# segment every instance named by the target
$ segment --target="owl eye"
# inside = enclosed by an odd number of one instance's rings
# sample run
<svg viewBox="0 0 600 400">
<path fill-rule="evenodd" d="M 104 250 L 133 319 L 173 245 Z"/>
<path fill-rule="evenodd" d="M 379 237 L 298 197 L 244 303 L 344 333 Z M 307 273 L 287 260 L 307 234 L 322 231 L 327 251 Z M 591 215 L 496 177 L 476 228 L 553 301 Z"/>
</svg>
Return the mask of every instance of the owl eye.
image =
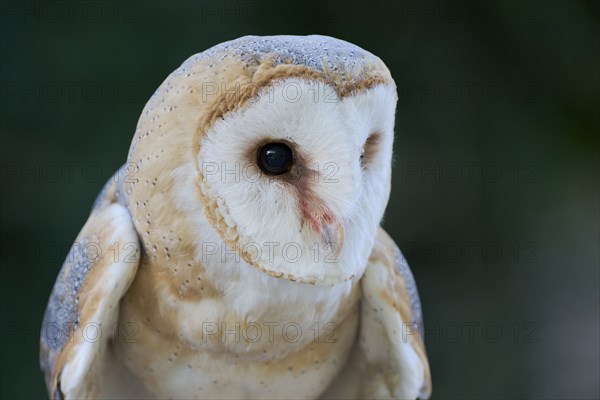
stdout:
<svg viewBox="0 0 600 400">
<path fill-rule="evenodd" d="M 294 163 L 293 151 L 290 147 L 283 143 L 268 143 L 260 148 L 258 152 L 258 164 L 263 172 L 269 175 L 280 175 L 289 171 Z"/>
<path fill-rule="evenodd" d="M 367 167 L 368 164 L 375 155 L 377 151 L 378 144 L 380 140 L 380 134 L 377 132 L 373 132 L 368 137 L 364 144 L 359 158 L 361 166 L 363 169 Z"/>
</svg>

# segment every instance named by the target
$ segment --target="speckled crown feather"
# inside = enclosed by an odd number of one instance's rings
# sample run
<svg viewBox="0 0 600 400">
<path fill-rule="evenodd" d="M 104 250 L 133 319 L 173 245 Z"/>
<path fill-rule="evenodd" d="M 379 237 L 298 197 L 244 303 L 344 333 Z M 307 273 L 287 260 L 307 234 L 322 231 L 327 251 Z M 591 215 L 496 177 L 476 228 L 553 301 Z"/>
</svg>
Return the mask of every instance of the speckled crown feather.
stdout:
<svg viewBox="0 0 600 400">
<path fill-rule="evenodd" d="M 385 64 L 378 57 L 351 43 L 331 37 L 318 35 L 302 36 L 283 35 L 279 36 L 247 36 L 219 44 L 189 58 L 165 80 L 152 96 L 141 116 L 139 124 L 145 122 L 150 116 L 154 120 L 158 119 L 154 112 L 162 104 L 169 102 L 174 103 L 175 94 L 179 98 L 189 94 L 195 97 L 191 101 L 204 116 L 200 124 L 204 130 L 217 118 L 242 106 L 251 98 L 257 95 L 261 88 L 270 84 L 274 81 L 294 77 L 320 81 L 331 85 L 340 98 L 366 90 L 378 84 L 395 84 Z M 202 91 L 206 84 L 223 84 L 240 88 L 235 95 L 228 90 L 211 97 L 207 102 L 205 97 L 200 105 L 196 101 L 203 96 Z M 130 150 L 130 155 L 140 137 L 139 125 Z"/>
<path fill-rule="evenodd" d="M 266 58 L 271 58 L 273 65 L 287 64 L 300 65 L 319 71 L 336 71 L 341 68 L 349 70 L 360 70 L 370 65 L 381 63 L 379 58 L 357 46 L 348 42 L 330 37 L 318 35 L 302 36 L 283 35 L 285 36 L 247 36 L 217 45 L 201 53 L 194 55 L 184 62 L 177 72 L 185 73 L 190 66 L 202 60 L 211 58 L 217 63 L 229 55 L 233 55 L 243 61 L 246 67 L 259 64 Z"/>
</svg>

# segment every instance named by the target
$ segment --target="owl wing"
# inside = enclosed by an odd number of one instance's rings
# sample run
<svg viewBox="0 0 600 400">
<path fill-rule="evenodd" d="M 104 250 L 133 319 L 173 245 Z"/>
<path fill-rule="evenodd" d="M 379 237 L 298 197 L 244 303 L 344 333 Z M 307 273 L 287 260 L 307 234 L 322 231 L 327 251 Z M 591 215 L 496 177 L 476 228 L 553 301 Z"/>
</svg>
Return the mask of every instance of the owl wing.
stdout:
<svg viewBox="0 0 600 400">
<path fill-rule="evenodd" d="M 128 211 L 124 206 L 113 202 L 114 188 L 107 185 L 99 197 L 88 220 L 77 237 L 62 267 L 51 294 L 43 320 L 40 344 L 40 363 L 45 376 L 49 395 L 53 399 L 94 397 L 102 383 L 100 370 L 106 357 L 106 350 L 109 339 L 115 335 L 120 300 L 129 287 L 136 273 L 140 256 L 139 241 Z"/>
<path fill-rule="evenodd" d="M 361 309 L 361 323 L 359 344 L 363 354 L 367 377 L 363 388 L 365 396 L 369 398 L 398 398 L 405 399 L 428 398 L 431 392 L 431 380 L 429 366 L 423 339 L 423 327 L 420 301 L 414 279 L 407 263 L 399 249 L 386 232 L 380 228 L 377 236 L 376 243 L 369 259 L 369 263 L 361 280 L 361 286 L 363 294 Z"/>
</svg>

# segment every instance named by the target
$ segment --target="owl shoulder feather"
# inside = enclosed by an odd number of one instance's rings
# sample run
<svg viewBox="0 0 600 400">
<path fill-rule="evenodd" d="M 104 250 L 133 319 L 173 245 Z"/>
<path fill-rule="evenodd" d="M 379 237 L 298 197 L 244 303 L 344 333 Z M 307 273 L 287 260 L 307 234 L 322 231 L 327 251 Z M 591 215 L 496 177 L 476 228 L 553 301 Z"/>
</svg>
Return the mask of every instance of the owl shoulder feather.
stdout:
<svg viewBox="0 0 600 400">
<path fill-rule="evenodd" d="M 140 244 L 128 210 L 116 202 L 116 181 L 111 178 L 100 194 L 86 223 L 75 240 L 60 271 L 49 299 L 43 321 L 40 342 L 40 363 L 45 376 L 50 398 L 85 398 L 95 395 L 99 383 L 99 371 L 111 334 L 111 325 L 117 321 L 119 301 L 129 287 L 136 273 L 140 257 Z"/>
<path fill-rule="evenodd" d="M 421 306 L 415 281 L 407 263 L 398 247 L 385 231 L 380 228 L 364 275 L 361 280 L 361 287 L 363 292 L 360 345 L 365 356 L 367 372 L 372 378 L 365 388 L 365 396 L 371 398 L 428 398 L 431 392 L 431 378 L 427 356 L 424 344 Z"/>
</svg>

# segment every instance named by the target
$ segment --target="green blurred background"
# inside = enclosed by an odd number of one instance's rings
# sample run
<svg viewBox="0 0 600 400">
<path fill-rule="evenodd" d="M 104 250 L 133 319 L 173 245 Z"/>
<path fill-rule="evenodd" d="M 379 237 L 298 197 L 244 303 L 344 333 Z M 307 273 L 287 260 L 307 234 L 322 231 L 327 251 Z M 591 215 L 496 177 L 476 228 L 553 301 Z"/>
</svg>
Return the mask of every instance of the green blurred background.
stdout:
<svg viewBox="0 0 600 400">
<path fill-rule="evenodd" d="M 399 90 L 393 190 L 384 225 L 404 251 L 419 285 L 427 328 L 426 339 L 434 382 L 434 399 L 599 398 L 599 210 L 600 10 L 597 2 L 479 2 L 324 1 L 316 2 L 235 1 L 61 2 L 2 2 L 1 9 L 1 342 L 1 398 L 42 398 L 46 394 L 38 362 L 38 335 L 46 301 L 66 252 L 86 219 L 96 193 L 124 160 L 142 107 L 157 86 L 187 57 L 220 42 L 245 35 L 321 33 L 348 40 L 378 55 L 389 66 Z"/>
</svg>

